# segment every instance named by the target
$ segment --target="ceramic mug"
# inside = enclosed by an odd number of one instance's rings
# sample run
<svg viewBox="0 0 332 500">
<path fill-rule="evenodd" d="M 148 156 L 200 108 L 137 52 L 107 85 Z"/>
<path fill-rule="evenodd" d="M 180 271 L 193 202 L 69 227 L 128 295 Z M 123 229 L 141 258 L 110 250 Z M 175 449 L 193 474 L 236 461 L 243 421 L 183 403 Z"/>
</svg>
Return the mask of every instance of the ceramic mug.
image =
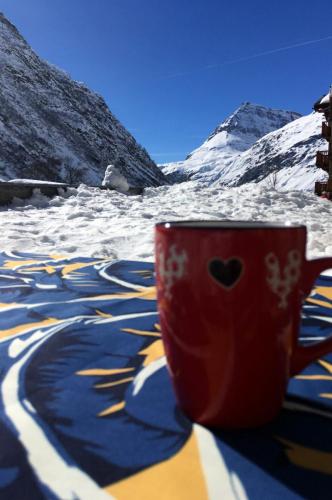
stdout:
<svg viewBox="0 0 332 500">
<path fill-rule="evenodd" d="M 318 357 L 332 351 L 332 337 L 306 348 L 298 344 L 301 307 L 304 299 L 310 292 L 315 280 L 322 271 L 332 267 L 332 257 L 308 261 L 305 256 L 306 242 L 306 226 L 277 223 L 230 221 L 183 221 L 156 224 L 155 245 L 158 304 L 162 334 L 169 371 L 180 407 L 193 421 L 213 427 L 232 428 L 252 427 L 266 423 L 275 417 L 281 408 L 289 379 Z"/>
</svg>

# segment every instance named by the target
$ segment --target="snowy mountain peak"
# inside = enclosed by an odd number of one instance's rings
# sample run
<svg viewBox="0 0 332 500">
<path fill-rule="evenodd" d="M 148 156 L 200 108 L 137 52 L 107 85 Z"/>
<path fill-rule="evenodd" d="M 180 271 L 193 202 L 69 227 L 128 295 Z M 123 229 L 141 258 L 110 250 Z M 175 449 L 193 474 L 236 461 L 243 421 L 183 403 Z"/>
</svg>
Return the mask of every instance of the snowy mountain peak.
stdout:
<svg viewBox="0 0 332 500">
<path fill-rule="evenodd" d="M 249 137 L 255 137 L 256 140 L 270 132 L 279 128 L 301 116 L 300 114 L 292 111 L 276 110 L 248 102 L 244 102 L 223 122 L 222 122 L 208 138 L 207 141 L 211 140 L 215 136 L 224 131 L 238 136 L 243 135 Z"/>
<path fill-rule="evenodd" d="M 7 26 L 7 28 L 11 30 L 16 36 L 21 38 L 24 41 L 23 37 L 20 34 L 15 26 L 6 18 L 2 12 L 0 12 L 0 22 L 3 26 Z"/>
<path fill-rule="evenodd" d="M 164 176 L 146 152 L 110 111 L 102 97 L 88 89 L 84 84 L 72 80 L 67 73 L 40 59 L 12 24 L 8 21 L 4 15 L 0 15 L 0 178 L 7 180 L 21 177 L 52 181 L 63 181 L 71 183 L 101 184 L 107 165 L 114 164 L 119 172 L 127 179 L 129 185 L 133 187 L 158 186 L 167 182 Z"/>
<path fill-rule="evenodd" d="M 239 155 L 251 147 L 260 138 L 273 131 L 300 117 L 299 113 L 288 111 L 271 109 L 263 106 L 245 102 L 238 107 L 235 111 L 220 124 L 201 146 L 188 155 L 185 161 L 167 165 L 163 168 L 163 172 L 179 181 L 189 179 L 202 180 L 212 182 L 221 176 L 223 172 L 228 170 L 230 166 Z"/>
</svg>

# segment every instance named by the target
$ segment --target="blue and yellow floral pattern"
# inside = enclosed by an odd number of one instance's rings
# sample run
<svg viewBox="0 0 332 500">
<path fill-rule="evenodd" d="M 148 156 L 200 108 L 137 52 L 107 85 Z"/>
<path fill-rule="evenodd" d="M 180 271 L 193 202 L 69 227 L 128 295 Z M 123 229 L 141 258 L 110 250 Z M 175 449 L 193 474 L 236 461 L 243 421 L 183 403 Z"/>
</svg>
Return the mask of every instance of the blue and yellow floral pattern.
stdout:
<svg viewBox="0 0 332 500">
<path fill-rule="evenodd" d="M 133 499 L 282 498 L 328 498 L 332 488 L 332 355 L 319 360 L 290 382 L 288 394 L 281 414 L 273 423 L 254 431 L 212 432 L 189 421 L 177 408 L 167 373 L 156 309 L 153 265 L 149 263 L 86 258 L 69 258 L 59 255 L 38 255 L 1 253 L 0 261 L 0 499 L 97 499 L 102 498 Z M 332 277 L 321 276 L 303 309 L 301 341 L 306 344 L 330 335 L 332 327 Z"/>
</svg>

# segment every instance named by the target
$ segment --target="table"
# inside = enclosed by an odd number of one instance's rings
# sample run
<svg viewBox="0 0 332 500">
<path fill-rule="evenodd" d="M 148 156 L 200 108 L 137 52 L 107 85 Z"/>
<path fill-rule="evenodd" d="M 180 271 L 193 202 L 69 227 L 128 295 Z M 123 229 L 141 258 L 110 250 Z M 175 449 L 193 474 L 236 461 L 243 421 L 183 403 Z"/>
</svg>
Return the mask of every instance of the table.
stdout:
<svg viewBox="0 0 332 500">
<path fill-rule="evenodd" d="M 60 498 L 93 500 L 101 498 L 134 499 L 256 499 L 329 498 L 332 494 L 332 355 L 319 360 L 291 381 L 283 410 L 274 422 L 257 430 L 230 432 L 212 432 L 189 421 L 177 407 L 167 373 L 156 310 L 153 265 L 145 262 L 113 261 L 109 259 L 69 258 L 59 255 L 41 255 L 1 253 L 0 258 L 0 406 L 0 498 L 21 499 Z M 321 276 L 303 309 L 301 341 L 305 343 L 330 334 L 332 318 L 332 277 Z"/>
</svg>

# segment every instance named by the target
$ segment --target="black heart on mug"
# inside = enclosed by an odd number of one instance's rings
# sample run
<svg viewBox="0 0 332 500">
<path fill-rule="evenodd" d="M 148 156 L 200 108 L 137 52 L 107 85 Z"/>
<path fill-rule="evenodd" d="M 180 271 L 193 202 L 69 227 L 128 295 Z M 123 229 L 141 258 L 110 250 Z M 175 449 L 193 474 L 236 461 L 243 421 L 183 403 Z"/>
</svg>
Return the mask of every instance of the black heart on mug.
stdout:
<svg viewBox="0 0 332 500">
<path fill-rule="evenodd" d="M 234 257 L 227 260 L 223 260 L 218 258 L 215 258 L 210 261 L 208 265 L 209 272 L 213 279 L 219 284 L 228 289 L 232 288 L 236 285 L 240 278 L 242 273 L 243 267 L 242 261 L 239 259 Z"/>
</svg>

